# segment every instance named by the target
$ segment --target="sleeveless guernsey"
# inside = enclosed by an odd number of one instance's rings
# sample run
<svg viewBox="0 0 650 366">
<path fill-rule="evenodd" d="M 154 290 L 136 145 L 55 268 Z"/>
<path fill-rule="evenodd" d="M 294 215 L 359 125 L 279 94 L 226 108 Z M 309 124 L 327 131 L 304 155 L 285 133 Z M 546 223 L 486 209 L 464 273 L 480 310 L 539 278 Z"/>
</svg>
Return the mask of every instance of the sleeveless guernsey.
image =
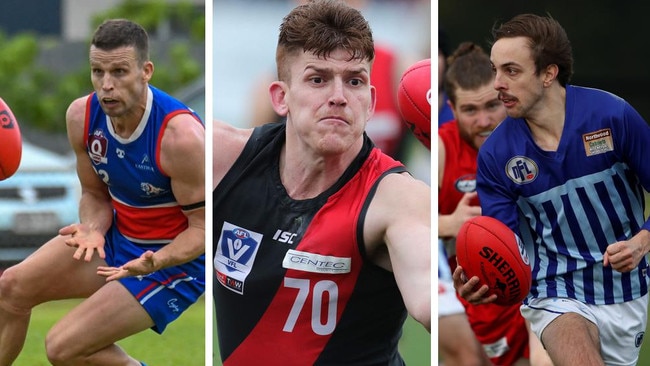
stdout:
<svg viewBox="0 0 650 366">
<path fill-rule="evenodd" d="M 366 260 L 363 239 L 364 216 L 379 181 L 387 174 L 406 171 L 403 166 L 375 148 L 367 137 L 361 152 L 335 185 L 316 198 L 296 201 L 288 196 L 280 180 L 278 163 L 280 150 L 284 143 L 285 126 L 281 123 L 262 126 L 256 129 L 237 161 L 214 191 L 214 260 L 215 270 L 214 293 L 220 351 L 225 365 L 263 364 L 268 365 L 346 365 L 351 364 L 376 365 L 403 365 L 397 347 L 406 311 L 393 275 Z"/>
</svg>

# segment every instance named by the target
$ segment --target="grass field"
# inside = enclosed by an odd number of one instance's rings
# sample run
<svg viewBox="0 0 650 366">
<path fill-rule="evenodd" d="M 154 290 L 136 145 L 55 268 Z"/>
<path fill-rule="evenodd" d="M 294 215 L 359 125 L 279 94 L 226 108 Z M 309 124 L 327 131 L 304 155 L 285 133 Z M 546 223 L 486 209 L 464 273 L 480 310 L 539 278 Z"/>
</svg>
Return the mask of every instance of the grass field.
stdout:
<svg viewBox="0 0 650 366">
<path fill-rule="evenodd" d="M 149 330 L 123 340 L 119 344 L 126 352 L 151 366 L 197 366 L 204 365 L 205 355 L 204 322 L 205 306 L 203 298 L 188 310 L 161 335 Z M 33 310 L 31 322 L 24 349 L 13 366 L 45 366 L 50 365 L 45 355 L 44 342 L 48 329 L 70 309 L 77 304 L 80 300 L 68 300 L 52 302 L 38 306 Z M 431 356 L 430 341 L 430 336 L 421 325 L 409 318 L 406 324 L 400 348 L 402 354 L 408 365 L 428 365 Z M 221 365 L 218 354 L 218 350 L 215 344 L 215 357 L 214 366 Z"/>
<path fill-rule="evenodd" d="M 149 330 L 133 336 L 119 343 L 127 352 L 145 362 L 150 366 L 199 366 L 204 365 L 205 356 L 204 329 L 204 302 L 202 298 L 198 303 L 185 312 L 178 321 L 171 324 L 162 336 Z M 32 319 L 25 346 L 14 366 L 45 366 L 49 365 L 45 355 L 44 346 L 44 339 L 48 329 L 72 307 L 76 304 L 79 300 L 68 300 L 48 303 L 35 308 L 32 315 Z M 431 336 L 416 322 L 408 318 L 399 348 L 408 366 L 429 366 L 432 352 L 430 348 Z M 642 347 L 638 365 L 650 365 L 650 342 L 646 342 Z M 215 357 L 214 366 L 221 366 L 215 344 Z M 444 337 L 444 330 L 439 332 L 439 337 Z M 178 348 L 173 345 L 183 345 Z"/>
<path fill-rule="evenodd" d="M 410 317 L 409 317 L 405 323 L 403 335 L 399 346 L 401 355 L 402 355 L 407 365 L 411 366 L 430 365 L 431 355 L 431 336 L 422 326 Z M 218 348 L 215 336 L 215 344 L 214 349 L 215 353 L 214 357 L 213 366 L 222 366 L 218 352 Z"/>
<path fill-rule="evenodd" d="M 122 341 L 118 343 L 126 352 L 151 366 L 184 366 L 205 365 L 205 341 L 204 302 L 202 297 L 199 302 L 186 311 L 178 320 L 168 326 L 162 336 L 151 330 L 147 330 Z M 22 352 L 13 366 L 45 366 L 50 365 L 46 357 L 44 347 L 44 340 L 49 328 L 80 300 L 67 300 L 52 302 L 38 306 L 33 311 L 25 345 Z"/>
</svg>

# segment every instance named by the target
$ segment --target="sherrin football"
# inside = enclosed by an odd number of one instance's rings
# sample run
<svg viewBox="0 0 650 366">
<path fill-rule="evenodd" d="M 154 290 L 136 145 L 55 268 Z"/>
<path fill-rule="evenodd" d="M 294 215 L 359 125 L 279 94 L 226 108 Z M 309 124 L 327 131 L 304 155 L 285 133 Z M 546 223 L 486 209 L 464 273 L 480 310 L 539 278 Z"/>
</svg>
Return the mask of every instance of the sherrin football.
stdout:
<svg viewBox="0 0 650 366">
<path fill-rule="evenodd" d="M 431 87 L 431 59 L 424 59 L 415 63 L 406 69 L 402 75 L 398 86 L 397 97 L 398 108 L 403 119 L 411 131 L 420 142 L 430 150 L 431 142 L 431 100 L 432 96 Z"/>
<path fill-rule="evenodd" d="M 0 180 L 5 180 L 14 174 L 17 170 L 20 164 L 22 153 L 22 141 L 20 129 L 12 111 L 2 98 L 0 98 Z"/>
<path fill-rule="evenodd" d="M 486 283 L 490 289 L 488 295 L 497 294 L 496 304 L 503 305 L 513 305 L 519 303 L 527 296 L 531 286 L 531 271 L 528 257 L 522 243 L 512 230 L 504 224 L 496 219 L 486 216 L 477 216 L 467 221 L 462 225 L 456 241 L 457 260 L 468 279 L 478 275 L 480 280 L 479 287 Z"/>
</svg>

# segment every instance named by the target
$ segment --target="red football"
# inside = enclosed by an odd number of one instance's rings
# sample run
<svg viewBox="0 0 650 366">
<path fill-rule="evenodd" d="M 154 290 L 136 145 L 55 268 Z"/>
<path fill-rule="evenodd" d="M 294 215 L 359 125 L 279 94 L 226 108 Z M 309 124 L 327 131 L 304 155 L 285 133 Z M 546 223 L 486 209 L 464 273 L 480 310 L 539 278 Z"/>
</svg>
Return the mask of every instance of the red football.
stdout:
<svg viewBox="0 0 650 366">
<path fill-rule="evenodd" d="M 397 96 L 397 100 L 398 108 L 403 119 L 417 139 L 429 149 L 431 145 L 431 101 L 432 97 L 431 88 L 431 59 L 425 59 L 417 62 L 412 65 L 403 73 L 398 87 Z"/>
<path fill-rule="evenodd" d="M 13 175 L 17 170 L 20 164 L 22 153 L 22 140 L 20 130 L 17 122 L 11 110 L 4 100 L 0 98 L 0 180 L 6 179 Z"/>
<path fill-rule="evenodd" d="M 462 225 L 456 241 L 457 261 L 462 268 L 467 278 L 478 276 L 481 281 L 479 285 L 487 284 L 490 289 L 487 295 L 498 294 L 495 303 L 501 305 L 513 305 L 519 303 L 527 296 L 531 286 L 531 270 L 527 254 L 523 245 L 515 234 L 503 223 L 491 217 L 485 216 L 478 216 L 467 221 Z"/>
</svg>

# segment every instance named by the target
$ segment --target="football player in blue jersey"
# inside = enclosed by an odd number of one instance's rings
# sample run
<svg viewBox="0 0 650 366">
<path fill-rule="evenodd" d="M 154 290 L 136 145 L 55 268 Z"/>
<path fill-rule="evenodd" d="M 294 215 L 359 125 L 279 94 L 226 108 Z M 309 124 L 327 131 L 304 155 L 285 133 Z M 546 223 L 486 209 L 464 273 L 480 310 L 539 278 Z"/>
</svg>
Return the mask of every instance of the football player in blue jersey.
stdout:
<svg viewBox="0 0 650 366">
<path fill-rule="evenodd" d="M 493 30 L 494 41 L 491 51 L 491 60 L 495 74 L 494 86 L 509 115 L 480 148 L 478 160 L 477 186 L 483 214 L 501 220 L 520 236 L 530 256 L 533 281 L 531 291 L 520 309 L 556 365 L 636 365 L 646 324 L 648 300 L 647 254 L 650 249 L 650 223 L 644 216 L 644 190 L 650 189 L 650 170 L 646 167 L 650 144 L 650 128 L 637 111 L 623 99 L 605 91 L 568 84 L 574 70 L 571 44 L 563 27 L 553 17 L 521 14 Z M 496 295 L 486 297 L 487 285 L 474 292 L 478 279 L 474 277 L 465 282 L 461 267 L 454 272 L 454 284 L 462 297 L 474 304 L 492 302 Z"/>
<path fill-rule="evenodd" d="M 23 261 L 5 271 L 0 278 L 0 366 L 11 365 L 25 342 L 32 307 L 47 301 L 72 298 L 85 298 L 56 323 L 45 339 L 48 360 L 54 365 L 141 365 L 115 342 L 149 328 L 160 333 L 204 293 L 205 212 L 204 207 L 204 125 L 196 114 L 176 99 L 149 84 L 155 68 L 149 58 L 147 33 L 140 25 L 124 19 L 110 19 L 101 24 L 94 33 L 89 50 L 90 74 L 94 92 L 73 100 L 66 114 L 68 136 L 76 158 L 77 173 L 81 184 L 79 222 L 62 228 L 56 236 Z"/>
</svg>

